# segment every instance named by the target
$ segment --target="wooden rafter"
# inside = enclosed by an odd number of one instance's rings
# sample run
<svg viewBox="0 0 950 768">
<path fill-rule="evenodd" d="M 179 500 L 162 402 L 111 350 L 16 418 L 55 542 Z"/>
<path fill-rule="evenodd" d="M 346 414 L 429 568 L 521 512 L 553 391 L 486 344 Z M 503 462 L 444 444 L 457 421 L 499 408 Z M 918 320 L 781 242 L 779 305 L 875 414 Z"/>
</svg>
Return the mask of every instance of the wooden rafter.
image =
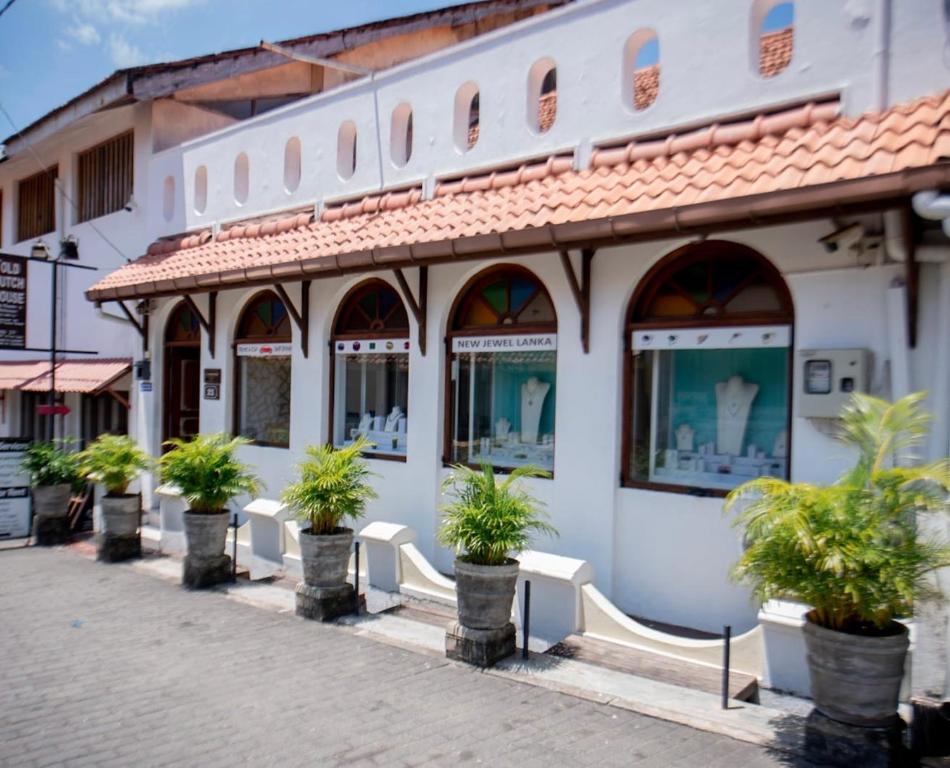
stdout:
<svg viewBox="0 0 950 768">
<path fill-rule="evenodd" d="M 596 250 L 588 248 L 581 251 L 581 271 L 580 278 L 576 275 L 568 250 L 560 250 L 561 262 L 567 278 L 571 291 L 580 314 L 580 334 L 583 350 L 585 354 L 589 353 L 590 317 L 591 266 Z"/>
<path fill-rule="evenodd" d="M 309 297 L 311 281 L 307 280 L 301 282 L 301 307 L 297 309 L 283 285 L 279 283 L 274 284 L 273 288 L 285 305 L 300 334 L 301 340 L 301 349 L 305 358 L 309 355 Z"/>
<path fill-rule="evenodd" d="M 215 352 L 216 299 L 217 292 L 209 292 L 208 297 L 208 314 L 206 318 L 195 302 L 191 295 L 187 294 L 183 295 L 184 300 L 191 308 L 208 337 L 208 347 L 211 357 L 214 358 Z"/>
<path fill-rule="evenodd" d="M 417 341 L 421 355 L 426 355 L 427 281 L 428 266 L 419 266 L 418 300 L 413 293 L 401 268 L 392 270 L 407 304 L 417 323 L 418 331 Z"/>
</svg>

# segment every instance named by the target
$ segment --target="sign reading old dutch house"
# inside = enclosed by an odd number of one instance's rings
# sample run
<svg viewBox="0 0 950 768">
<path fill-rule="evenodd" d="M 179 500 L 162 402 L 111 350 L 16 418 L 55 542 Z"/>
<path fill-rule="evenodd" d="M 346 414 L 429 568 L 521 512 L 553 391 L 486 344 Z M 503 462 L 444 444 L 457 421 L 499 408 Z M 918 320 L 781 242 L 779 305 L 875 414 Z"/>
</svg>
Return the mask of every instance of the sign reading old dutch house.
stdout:
<svg viewBox="0 0 950 768">
<path fill-rule="evenodd" d="M 0 254 L 0 349 L 23 349 L 26 345 L 27 260 L 22 257 Z"/>
</svg>

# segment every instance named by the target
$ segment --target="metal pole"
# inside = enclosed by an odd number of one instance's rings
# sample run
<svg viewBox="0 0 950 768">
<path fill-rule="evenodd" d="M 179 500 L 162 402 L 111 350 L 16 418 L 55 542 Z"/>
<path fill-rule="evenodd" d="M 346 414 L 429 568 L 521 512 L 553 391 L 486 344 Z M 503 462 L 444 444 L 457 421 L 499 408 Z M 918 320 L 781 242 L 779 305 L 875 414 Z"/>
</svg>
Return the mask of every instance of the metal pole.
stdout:
<svg viewBox="0 0 950 768">
<path fill-rule="evenodd" d="M 57 333 L 57 308 L 58 286 L 58 273 L 57 264 L 55 260 L 51 265 L 52 274 L 51 283 L 50 338 L 50 387 L 48 397 L 48 405 L 52 407 L 56 404 L 55 376 Z M 47 440 L 52 441 L 55 437 L 55 414 L 51 411 L 47 416 Z"/>
<path fill-rule="evenodd" d="M 360 583 L 359 582 L 360 575 L 359 571 L 360 561 L 360 541 L 354 541 L 355 557 L 355 562 L 354 585 L 356 597 L 359 598 Z"/>
<path fill-rule="evenodd" d="M 721 706 L 723 710 L 728 709 L 729 691 L 730 646 L 731 642 L 731 625 L 725 625 L 723 631 L 723 641 L 724 639 L 723 652 L 722 687 L 721 696 Z"/>
<path fill-rule="evenodd" d="M 529 659 L 529 648 L 528 648 L 530 633 L 530 606 L 531 584 L 530 580 L 526 580 L 524 584 L 524 598 L 523 621 L 523 636 L 522 659 Z"/>
<path fill-rule="evenodd" d="M 238 516 L 236 512 L 233 516 L 232 525 L 233 529 L 232 552 L 232 581 L 236 581 L 237 561 L 238 526 Z"/>
</svg>

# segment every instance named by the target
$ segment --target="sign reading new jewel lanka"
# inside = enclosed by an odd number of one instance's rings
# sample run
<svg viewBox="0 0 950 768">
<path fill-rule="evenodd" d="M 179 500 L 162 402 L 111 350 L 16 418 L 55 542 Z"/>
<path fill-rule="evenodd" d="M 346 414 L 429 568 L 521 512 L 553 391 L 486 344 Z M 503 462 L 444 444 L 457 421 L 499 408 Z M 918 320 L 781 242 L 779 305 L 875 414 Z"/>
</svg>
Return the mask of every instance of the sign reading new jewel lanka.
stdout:
<svg viewBox="0 0 950 768">
<path fill-rule="evenodd" d="M 29 478 L 21 466 L 25 452 L 31 441 L 23 438 L 0 438 L 0 539 L 29 536 L 30 512 L 30 497 Z"/>
<path fill-rule="evenodd" d="M 236 352 L 238 356 L 245 357 L 289 357 L 292 353 L 292 343 L 244 343 L 237 345 Z"/>
<path fill-rule="evenodd" d="M 0 253 L 0 349 L 23 349 L 26 345 L 27 268 L 27 259 L 20 257 Z"/>
<path fill-rule="evenodd" d="M 452 351 L 456 353 L 519 352 L 556 351 L 556 334 L 510 334 L 511 335 L 461 337 L 457 336 L 452 339 Z"/>
</svg>

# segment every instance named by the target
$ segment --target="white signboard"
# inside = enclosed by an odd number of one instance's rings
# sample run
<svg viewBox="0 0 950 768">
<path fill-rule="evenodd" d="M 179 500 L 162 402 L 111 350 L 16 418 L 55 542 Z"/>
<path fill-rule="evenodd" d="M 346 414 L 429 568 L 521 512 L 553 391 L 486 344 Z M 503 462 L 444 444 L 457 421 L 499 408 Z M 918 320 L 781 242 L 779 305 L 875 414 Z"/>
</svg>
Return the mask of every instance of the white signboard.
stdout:
<svg viewBox="0 0 950 768">
<path fill-rule="evenodd" d="M 289 357 L 292 353 L 292 343 L 245 343 L 237 345 L 237 355 L 244 357 Z"/>
<path fill-rule="evenodd" d="M 632 350 L 638 352 L 653 349 L 667 350 L 676 349 L 696 350 L 701 349 L 748 348 L 776 348 L 789 347 L 791 343 L 790 326 L 737 326 L 733 327 L 678 329 L 657 329 L 634 331 L 632 338 Z"/>
<path fill-rule="evenodd" d="M 26 537 L 30 532 L 30 497 L 29 476 L 22 468 L 21 464 L 30 441 L 22 438 L 2 438 L 0 442 L 0 539 Z"/>
<path fill-rule="evenodd" d="M 557 347 L 557 334 L 512 334 L 510 335 L 459 337 L 453 337 L 452 351 L 458 353 L 513 352 L 555 351 Z"/>
<path fill-rule="evenodd" d="M 337 354 L 385 354 L 408 353 L 410 348 L 410 341 L 406 339 L 377 339 L 373 340 L 341 340 L 336 342 L 334 347 Z"/>
</svg>

